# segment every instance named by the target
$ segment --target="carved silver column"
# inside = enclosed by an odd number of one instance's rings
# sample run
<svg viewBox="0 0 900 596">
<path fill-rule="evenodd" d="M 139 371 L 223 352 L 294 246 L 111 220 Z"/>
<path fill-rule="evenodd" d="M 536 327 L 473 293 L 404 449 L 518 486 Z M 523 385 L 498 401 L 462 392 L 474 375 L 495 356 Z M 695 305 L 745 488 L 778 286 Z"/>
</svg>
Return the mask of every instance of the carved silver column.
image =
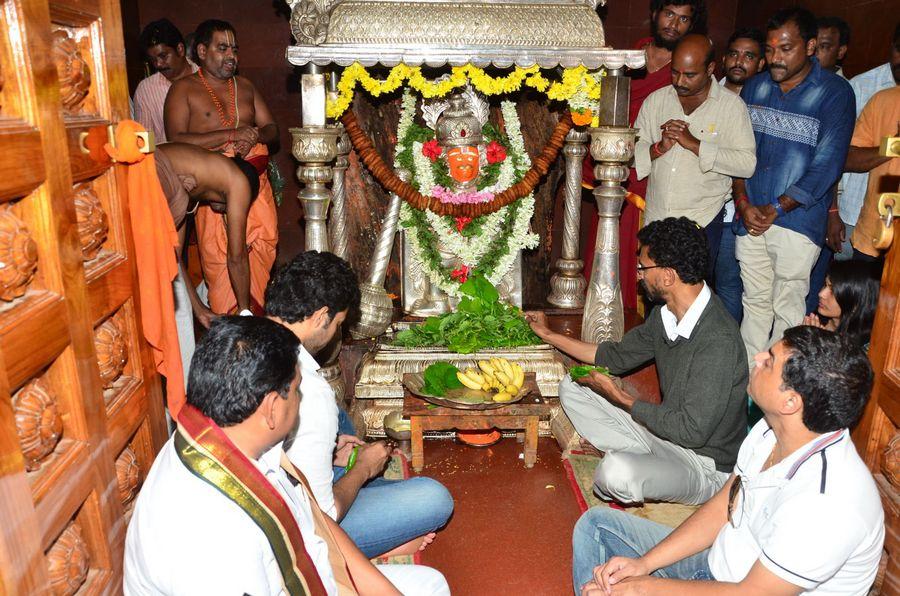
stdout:
<svg viewBox="0 0 900 596">
<path fill-rule="evenodd" d="M 331 164 L 337 153 L 337 141 L 339 134 L 337 127 L 332 125 L 317 125 L 289 129 L 292 136 L 292 154 L 300 163 L 296 174 L 304 186 L 298 196 L 303 206 L 305 223 L 305 246 L 307 250 L 316 250 L 322 252 L 329 250 L 326 223 L 329 204 L 331 200 L 331 191 L 324 185 L 333 178 Z"/>
<path fill-rule="evenodd" d="M 624 330 L 624 320 L 619 271 L 619 218 L 626 191 L 621 184 L 629 175 L 629 163 L 633 157 L 636 129 L 617 126 L 602 126 L 588 129 L 591 137 L 590 151 L 595 161 L 595 176 L 598 182 L 593 192 L 599 210 L 599 220 L 594 258 L 582 323 L 582 340 L 591 343 L 621 340 Z"/>
<path fill-rule="evenodd" d="M 330 247 L 332 252 L 343 259 L 348 260 L 348 237 L 346 217 L 345 174 L 349 166 L 349 155 L 351 148 L 351 142 L 342 124 L 337 124 L 340 134 L 337 143 L 337 157 L 333 167 L 332 200 L 331 214 L 328 228 Z"/>
<path fill-rule="evenodd" d="M 589 137 L 588 133 L 572 128 L 568 134 L 563 152 L 566 160 L 563 241 L 561 256 L 556 263 L 558 271 L 550 278 L 551 292 L 547 299 L 549 303 L 560 308 L 575 309 L 583 307 L 585 303 L 585 289 L 587 284 L 582 272 L 584 262 L 579 258 L 582 163 L 587 152 L 586 143 Z"/>
<path fill-rule="evenodd" d="M 393 303 L 383 286 L 398 226 L 401 200 L 396 194 L 392 194 L 384 217 L 376 246 L 370 262 L 370 269 L 367 281 L 361 284 L 360 321 L 351 330 L 351 335 L 356 339 L 361 339 L 375 337 L 385 332 L 392 322 L 393 316 Z M 398 177 L 405 181 L 409 179 L 409 173 L 403 170 L 397 170 Z"/>
</svg>

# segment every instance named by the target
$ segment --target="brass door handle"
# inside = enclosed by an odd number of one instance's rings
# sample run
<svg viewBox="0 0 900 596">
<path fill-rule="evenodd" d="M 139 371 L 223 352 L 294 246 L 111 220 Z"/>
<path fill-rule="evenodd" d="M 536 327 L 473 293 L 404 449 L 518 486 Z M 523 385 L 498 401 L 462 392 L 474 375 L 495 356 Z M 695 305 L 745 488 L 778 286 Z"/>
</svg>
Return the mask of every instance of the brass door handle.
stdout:
<svg viewBox="0 0 900 596">
<path fill-rule="evenodd" d="M 884 193 L 880 195 L 878 203 L 878 211 L 881 217 L 879 230 L 873 240 L 874 247 L 879 250 L 887 250 L 892 244 L 894 232 L 892 227 L 895 209 L 900 198 L 900 193 Z"/>
</svg>

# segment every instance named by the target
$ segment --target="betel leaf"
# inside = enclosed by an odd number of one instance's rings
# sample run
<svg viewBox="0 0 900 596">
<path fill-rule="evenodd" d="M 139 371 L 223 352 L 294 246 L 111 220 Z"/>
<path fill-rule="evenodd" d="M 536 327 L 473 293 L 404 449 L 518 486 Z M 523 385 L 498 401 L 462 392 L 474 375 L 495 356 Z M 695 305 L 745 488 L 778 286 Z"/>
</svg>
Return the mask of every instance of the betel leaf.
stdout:
<svg viewBox="0 0 900 596">
<path fill-rule="evenodd" d="M 458 368 L 446 362 L 438 362 L 431 365 L 426 368 L 423 375 L 424 381 L 422 391 L 430 395 L 441 397 L 445 395 L 447 390 L 464 387 L 457 377 Z"/>
<path fill-rule="evenodd" d="M 574 380 L 588 376 L 593 370 L 609 376 L 610 372 L 607 367 L 599 366 L 580 365 L 572 367 L 569 371 L 570 377 Z"/>
<path fill-rule="evenodd" d="M 478 273 L 474 273 L 460 288 L 464 294 L 454 312 L 437 317 L 430 317 L 423 323 L 397 334 L 393 345 L 406 347 L 443 346 L 454 352 L 468 354 L 486 348 L 492 349 L 533 345 L 541 343 L 524 318 L 520 309 L 499 301 L 499 294 L 493 286 Z"/>
</svg>

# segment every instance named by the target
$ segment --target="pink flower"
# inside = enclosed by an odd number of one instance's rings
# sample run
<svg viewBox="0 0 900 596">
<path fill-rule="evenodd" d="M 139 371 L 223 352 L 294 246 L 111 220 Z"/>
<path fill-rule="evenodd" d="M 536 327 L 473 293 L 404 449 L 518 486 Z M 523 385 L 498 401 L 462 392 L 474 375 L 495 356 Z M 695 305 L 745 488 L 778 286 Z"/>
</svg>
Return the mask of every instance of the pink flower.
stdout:
<svg viewBox="0 0 900 596">
<path fill-rule="evenodd" d="M 491 141 L 486 148 L 486 155 L 488 163 L 496 163 L 504 161 L 507 157 L 506 148 L 501 144 L 496 141 Z"/>
<path fill-rule="evenodd" d="M 469 267 L 465 265 L 461 265 L 461 267 L 452 271 L 450 275 L 451 278 L 458 281 L 461 284 L 466 282 L 468 276 L 470 271 Z"/>
<path fill-rule="evenodd" d="M 459 233 L 462 233 L 465 228 L 473 219 L 472 217 L 460 216 L 455 218 L 456 228 Z"/>
<path fill-rule="evenodd" d="M 441 186 L 437 185 L 432 188 L 431 194 L 442 203 L 449 204 L 469 204 L 490 202 L 494 197 L 493 193 L 486 191 L 472 191 L 460 193 L 455 193 Z"/>
<path fill-rule="evenodd" d="M 441 156 L 442 150 L 438 143 L 435 139 L 431 139 L 423 144 L 422 149 L 422 154 L 433 162 L 437 160 Z"/>
</svg>

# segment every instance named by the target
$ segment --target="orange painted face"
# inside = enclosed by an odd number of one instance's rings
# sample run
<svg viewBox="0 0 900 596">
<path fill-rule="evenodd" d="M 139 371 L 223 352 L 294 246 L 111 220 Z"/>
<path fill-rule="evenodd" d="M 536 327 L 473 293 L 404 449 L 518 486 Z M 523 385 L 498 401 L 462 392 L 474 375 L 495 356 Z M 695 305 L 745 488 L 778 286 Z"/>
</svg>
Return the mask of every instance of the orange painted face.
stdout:
<svg viewBox="0 0 900 596">
<path fill-rule="evenodd" d="M 477 147 L 464 147 L 454 147 L 447 151 L 447 161 L 451 178 L 459 183 L 464 184 L 473 180 L 478 176 L 479 168 L 479 152 Z"/>
</svg>

